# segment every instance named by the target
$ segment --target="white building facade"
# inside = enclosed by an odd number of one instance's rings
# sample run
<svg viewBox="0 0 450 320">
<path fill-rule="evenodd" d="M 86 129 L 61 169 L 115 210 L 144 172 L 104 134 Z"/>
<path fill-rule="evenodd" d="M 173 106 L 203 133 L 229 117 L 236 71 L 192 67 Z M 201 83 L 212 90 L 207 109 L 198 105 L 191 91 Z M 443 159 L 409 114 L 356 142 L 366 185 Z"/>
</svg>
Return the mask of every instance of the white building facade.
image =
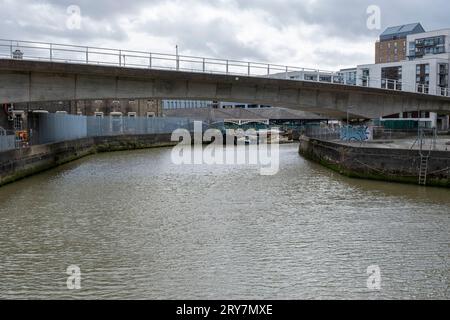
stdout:
<svg viewBox="0 0 450 320">
<path fill-rule="evenodd" d="M 441 30 L 410 35 L 407 36 L 408 53 L 407 59 L 397 62 L 362 65 L 358 65 L 356 73 L 357 85 L 364 86 L 437 95 L 449 96 L 450 33 L 450 29 Z M 421 113 L 419 109 L 417 113 L 407 113 L 389 116 L 389 121 L 400 120 L 413 120 L 418 121 L 420 126 L 429 127 L 436 127 L 440 130 L 449 130 L 449 121 L 448 116 L 439 116 L 435 113 Z M 387 120 L 383 117 L 381 121 Z"/>
</svg>

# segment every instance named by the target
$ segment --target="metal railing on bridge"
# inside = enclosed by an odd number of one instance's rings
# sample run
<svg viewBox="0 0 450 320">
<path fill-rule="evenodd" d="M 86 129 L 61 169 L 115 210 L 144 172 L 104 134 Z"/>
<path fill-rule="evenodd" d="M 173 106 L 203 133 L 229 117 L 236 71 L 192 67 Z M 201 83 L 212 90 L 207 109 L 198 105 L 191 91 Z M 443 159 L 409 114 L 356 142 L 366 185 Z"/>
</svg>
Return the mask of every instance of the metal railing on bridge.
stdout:
<svg viewBox="0 0 450 320">
<path fill-rule="evenodd" d="M 386 79 L 378 79 L 371 77 L 359 77 L 357 84 L 347 82 L 339 72 L 266 63 L 201 57 L 184 55 L 137 51 L 51 43 L 0 39 L 0 58 L 80 64 L 99 65 L 138 68 L 183 71 L 201 73 L 220 74 L 240 76 L 259 77 L 328 83 L 377 88 L 443 96 L 449 96 L 449 89 L 443 87 L 431 88 L 425 84 L 408 83 L 400 80 Z"/>
</svg>

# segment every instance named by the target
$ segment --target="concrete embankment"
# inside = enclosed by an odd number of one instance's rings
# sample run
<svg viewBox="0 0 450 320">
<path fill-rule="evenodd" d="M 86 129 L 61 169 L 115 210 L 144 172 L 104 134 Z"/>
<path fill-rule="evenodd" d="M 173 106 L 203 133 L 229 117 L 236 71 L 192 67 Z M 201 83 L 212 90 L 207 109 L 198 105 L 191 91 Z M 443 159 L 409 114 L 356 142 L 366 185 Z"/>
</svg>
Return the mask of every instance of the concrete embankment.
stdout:
<svg viewBox="0 0 450 320">
<path fill-rule="evenodd" d="M 300 140 L 299 153 L 306 158 L 323 165 L 342 174 L 350 177 L 407 183 L 418 184 L 421 165 L 421 156 L 418 150 L 384 148 L 378 148 L 363 146 L 351 146 L 334 142 L 302 137 Z M 450 151 L 430 151 L 427 172 L 427 185 L 431 186 L 450 187 Z M 428 151 L 424 153 L 428 156 Z"/>
<path fill-rule="evenodd" d="M 152 134 L 150 135 L 135 135 L 113 136 L 85 138 L 76 140 L 33 146 L 26 148 L 16 150 L 12 150 L 0 153 L 0 186 L 20 179 L 55 167 L 62 164 L 99 152 L 107 152 L 169 146 L 175 146 L 176 142 L 170 142 L 171 134 Z"/>
</svg>

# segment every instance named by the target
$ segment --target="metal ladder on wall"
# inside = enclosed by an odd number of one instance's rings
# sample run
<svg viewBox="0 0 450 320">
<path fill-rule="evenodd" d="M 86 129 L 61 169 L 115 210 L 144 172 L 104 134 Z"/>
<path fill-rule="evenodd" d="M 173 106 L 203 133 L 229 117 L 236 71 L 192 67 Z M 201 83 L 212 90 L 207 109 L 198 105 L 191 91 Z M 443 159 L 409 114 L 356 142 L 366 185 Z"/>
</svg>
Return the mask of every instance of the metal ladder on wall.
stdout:
<svg viewBox="0 0 450 320">
<path fill-rule="evenodd" d="M 418 138 L 420 146 L 420 155 L 419 178 L 419 185 L 426 186 L 427 182 L 428 169 L 429 165 L 429 160 L 431 155 L 431 151 L 435 149 L 436 147 L 436 138 L 437 140 L 436 134 L 437 134 L 436 130 L 433 131 L 433 135 L 431 143 L 430 148 L 427 153 L 424 153 L 424 147 L 423 149 L 424 140 L 426 139 L 424 130 L 419 130 L 419 136 Z"/>
<path fill-rule="evenodd" d="M 428 167 L 429 155 L 425 155 L 421 154 L 420 160 L 419 179 L 419 185 L 425 186 L 427 182 Z"/>
</svg>

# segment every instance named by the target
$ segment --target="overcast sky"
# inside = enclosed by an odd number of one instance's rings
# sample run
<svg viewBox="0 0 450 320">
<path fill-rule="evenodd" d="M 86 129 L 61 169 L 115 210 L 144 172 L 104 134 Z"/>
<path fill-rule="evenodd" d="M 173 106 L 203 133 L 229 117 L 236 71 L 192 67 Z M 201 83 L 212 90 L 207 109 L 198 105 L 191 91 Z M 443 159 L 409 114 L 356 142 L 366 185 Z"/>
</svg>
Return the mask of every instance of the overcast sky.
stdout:
<svg viewBox="0 0 450 320">
<path fill-rule="evenodd" d="M 439 29 L 450 27 L 450 2 L 446 0 L 230 0 L 130 0 L 124 1 L 90 0 L 0 0 L 0 38 L 43 41 L 173 53 L 178 43 L 181 54 L 277 63 L 287 65 L 333 70 L 374 62 L 374 43 L 379 33 L 389 26 L 415 22 L 421 22 L 426 30 Z M 381 8 L 381 30 L 369 30 L 367 9 L 371 4 Z M 67 9 L 71 5 L 77 5 L 81 11 L 79 29 Z"/>
</svg>

